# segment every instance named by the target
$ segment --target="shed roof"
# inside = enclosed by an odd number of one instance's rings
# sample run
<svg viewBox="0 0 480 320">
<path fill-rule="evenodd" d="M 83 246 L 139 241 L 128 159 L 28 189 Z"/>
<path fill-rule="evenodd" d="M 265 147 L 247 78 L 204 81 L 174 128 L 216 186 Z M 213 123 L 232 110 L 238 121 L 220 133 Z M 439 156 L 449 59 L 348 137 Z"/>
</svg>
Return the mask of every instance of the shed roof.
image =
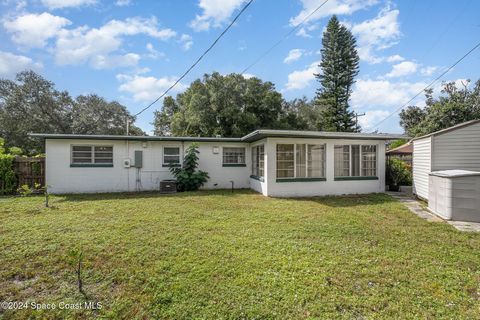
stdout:
<svg viewBox="0 0 480 320">
<path fill-rule="evenodd" d="M 394 134 L 361 133 L 341 132 L 309 131 L 283 130 L 270 130 L 261 129 L 252 132 L 240 138 L 212 137 L 185 137 L 163 136 L 136 136 L 114 135 L 95 135 L 73 134 L 54 134 L 30 133 L 29 136 L 47 139 L 77 139 L 100 140 L 113 140 L 148 141 L 188 141 L 211 142 L 254 142 L 269 137 L 313 138 L 336 139 L 361 139 L 384 140 L 392 140 L 406 138 L 404 135 Z"/>
<path fill-rule="evenodd" d="M 455 130 L 465 127 L 475 124 L 480 123 L 480 119 L 475 119 L 477 120 L 472 120 L 455 125 L 451 127 L 440 130 L 429 134 L 413 138 L 412 141 L 428 137 L 442 134 Z"/>
</svg>

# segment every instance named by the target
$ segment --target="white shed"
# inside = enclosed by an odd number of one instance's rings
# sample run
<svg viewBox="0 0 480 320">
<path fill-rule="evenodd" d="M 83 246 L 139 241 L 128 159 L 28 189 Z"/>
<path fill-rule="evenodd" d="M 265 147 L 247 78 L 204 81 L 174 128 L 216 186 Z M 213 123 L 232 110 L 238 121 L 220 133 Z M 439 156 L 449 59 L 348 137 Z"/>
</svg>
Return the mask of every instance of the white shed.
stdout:
<svg viewBox="0 0 480 320">
<path fill-rule="evenodd" d="M 480 171 L 480 120 L 473 120 L 455 126 L 413 139 L 413 192 L 419 197 L 428 200 L 429 194 L 429 173 L 444 170 L 461 170 Z"/>
</svg>

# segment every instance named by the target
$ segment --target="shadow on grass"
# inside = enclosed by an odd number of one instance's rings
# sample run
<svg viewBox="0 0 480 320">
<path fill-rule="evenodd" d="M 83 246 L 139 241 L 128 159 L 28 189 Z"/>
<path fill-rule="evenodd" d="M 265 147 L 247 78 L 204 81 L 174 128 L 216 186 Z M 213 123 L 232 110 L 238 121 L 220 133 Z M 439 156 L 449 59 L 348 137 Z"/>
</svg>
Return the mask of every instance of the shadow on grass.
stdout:
<svg viewBox="0 0 480 320">
<path fill-rule="evenodd" d="M 143 192 L 129 192 L 109 193 L 87 194 L 72 194 L 58 195 L 59 199 L 54 200 L 58 203 L 65 202 L 74 202 L 91 201 L 104 200 L 137 199 L 162 198 L 183 198 L 203 196 L 215 196 L 234 197 L 240 195 L 253 194 L 257 194 L 256 192 L 249 189 L 236 189 L 233 191 L 225 189 L 220 189 L 216 190 L 203 190 L 190 192 L 162 193 L 153 191 Z"/>
<path fill-rule="evenodd" d="M 399 202 L 387 194 L 379 193 L 373 193 L 371 194 L 365 194 L 345 195 L 331 196 L 311 197 L 293 198 L 289 198 L 290 200 L 301 201 L 308 201 L 313 202 L 331 207 L 352 207 L 370 205 L 376 205 L 390 203 L 394 203 Z"/>
</svg>

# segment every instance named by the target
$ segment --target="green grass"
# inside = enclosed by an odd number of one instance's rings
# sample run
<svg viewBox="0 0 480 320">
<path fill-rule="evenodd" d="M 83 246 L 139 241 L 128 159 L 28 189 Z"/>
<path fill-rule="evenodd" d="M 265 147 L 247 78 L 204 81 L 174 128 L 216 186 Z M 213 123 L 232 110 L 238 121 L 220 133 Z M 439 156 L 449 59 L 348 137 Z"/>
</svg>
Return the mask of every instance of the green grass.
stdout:
<svg viewBox="0 0 480 320">
<path fill-rule="evenodd" d="M 141 319 L 154 318 L 171 318 L 228 319 L 375 318 L 480 319 L 480 234 L 459 232 L 447 224 L 427 222 L 417 217 L 387 195 L 350 196 L 301 199 L 279 199 L 267 198 L 249 191 L 216 191 L 172 195 L 144 194 L 114 194 L 57 196 L 51 198 L 52 208 L 44 208 L 42 197 L 0 198 L 0 301 L 34 301 L 38 303 L 81 302 L 86 298 L 77 291 L 75 270 L 68 262 L 68 254 L 73 248 L 82 250 L 84 258 L 84 288 L 89 300 L 101 302 L 102 310 L 35 310 L 0 311 L 0 318 L 89 318 L 93 317 Z"/>
</svg>

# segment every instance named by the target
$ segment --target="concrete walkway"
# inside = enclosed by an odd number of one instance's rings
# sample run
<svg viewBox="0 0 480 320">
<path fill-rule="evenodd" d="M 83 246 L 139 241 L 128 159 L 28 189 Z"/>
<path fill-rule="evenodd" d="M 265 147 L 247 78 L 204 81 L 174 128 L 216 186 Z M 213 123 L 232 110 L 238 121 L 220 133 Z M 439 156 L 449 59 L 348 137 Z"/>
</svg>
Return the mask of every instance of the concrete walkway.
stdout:
<svg viewBox="0 0 480 320">
<path fill-rule="evenodd" d="M 473 232 L 480 232 L 480 223 L 471 222 L 455 221 L 448 221 L 443 219 L 432 213 L 422 206 L 420 202 L 411 196 L 404 193 L 398 192 L 386 192 L 386 193 L 404 204 L 411 212 L 424 219 L 431 222 L 447 222 L 458 230 L 462 231 Z"/>
</svg>

